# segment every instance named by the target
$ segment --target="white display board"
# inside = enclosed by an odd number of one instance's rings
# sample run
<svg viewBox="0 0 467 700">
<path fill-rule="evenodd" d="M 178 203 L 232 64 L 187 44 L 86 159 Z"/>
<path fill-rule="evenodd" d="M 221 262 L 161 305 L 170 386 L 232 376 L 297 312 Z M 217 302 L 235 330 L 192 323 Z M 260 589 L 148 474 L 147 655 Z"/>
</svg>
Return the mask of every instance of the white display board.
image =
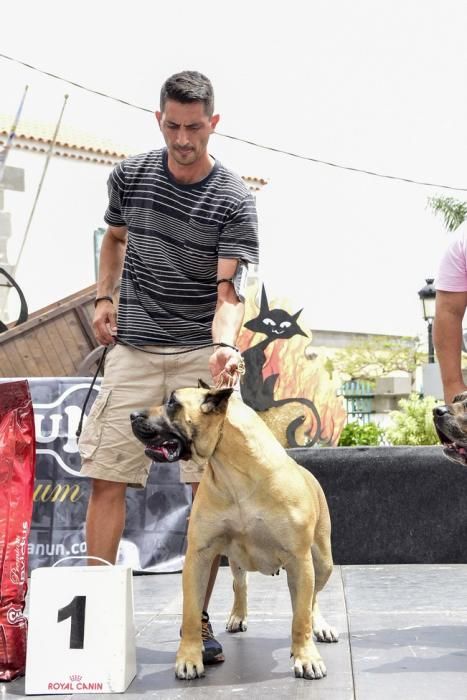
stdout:
<svg viewBox="0 0 467 700">
<path fill-rule="evenodd" d="M 136 662 L 133 605 L 132 572 L 129 566 L 74 566 L 40 568 L 33 571 L 31 576 L 25 689 L 27 694 L 52 694 L 124 692 L 136 674 Z"/>
</svg>

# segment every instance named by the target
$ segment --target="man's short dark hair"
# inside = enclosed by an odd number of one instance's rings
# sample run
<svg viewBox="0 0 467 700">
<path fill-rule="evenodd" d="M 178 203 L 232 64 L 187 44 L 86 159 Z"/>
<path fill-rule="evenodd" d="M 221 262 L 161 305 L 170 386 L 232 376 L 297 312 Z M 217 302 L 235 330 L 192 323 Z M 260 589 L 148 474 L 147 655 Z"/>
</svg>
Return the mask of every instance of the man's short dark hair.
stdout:
<svg viewBox="0 0 467 700">
<path fill-rule="evenodd" d="M 160 109 L 162 113 L 165 107 L 166 101 L 170 99 L 182 103 L 202 102 L 204 104 L 205 112 L 210 118 L 214 112 L 214 93 L 212 85 L 209 79 L 201 73 L 196 71 L 184 71 L 175 74 L 168 78 L 162 86 L 160 96 Z"/>
</svg>

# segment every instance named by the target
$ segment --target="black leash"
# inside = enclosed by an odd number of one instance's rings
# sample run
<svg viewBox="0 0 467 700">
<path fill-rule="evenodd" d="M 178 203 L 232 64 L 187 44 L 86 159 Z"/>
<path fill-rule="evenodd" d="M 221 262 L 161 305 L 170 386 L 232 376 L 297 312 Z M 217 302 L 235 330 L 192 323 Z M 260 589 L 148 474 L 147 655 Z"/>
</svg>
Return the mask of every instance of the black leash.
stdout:
<svg viewBox="0 0 467 700">
<path fill-rule="evenodd" d="M 221 342 L 217 343 L 206 344 L 183 350 L 172 352 L 163 352 L 147 350 L 141 347 L 119 338 L 116 338 L 116 343 L 150 354 L 159 355 L 175 355 L 184 354 L 206 348 L 213 347 L 227 347 L 235 350 L 239 352 L 238 348 L 229 344 Z M 98 375 L 104 362 L 108 350 L 110 346 L 105 346 L 96 371 L 94 375 L 90 386 L 84 401 L 78 426 L 75 434 L 78 439 L 81 435 L 83 422 L 86 408 L 92 391 Z"/>
<path fill-rule="evenodd" d="M 97 369 L 94 375 L 90 386 L 88 391 L 81 411 L 80 420 L 75 434 L 78 439 L 81 434 L 85 411 L 90 396 L 97 378 L 105 359 L 108 350 L 108 346 L 105 346 L 101 357 L 99 361 Z"/>
</svg>

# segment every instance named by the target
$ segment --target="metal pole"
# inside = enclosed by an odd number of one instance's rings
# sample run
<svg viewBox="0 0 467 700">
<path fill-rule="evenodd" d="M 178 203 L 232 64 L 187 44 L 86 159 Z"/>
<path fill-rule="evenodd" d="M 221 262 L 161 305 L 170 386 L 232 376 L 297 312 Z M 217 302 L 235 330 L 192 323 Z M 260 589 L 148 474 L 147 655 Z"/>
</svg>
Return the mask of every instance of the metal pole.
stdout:
<svg viewBox="0 0 467 700">
<path fill-rule="evenodd" d="M 25 89 L 12 126 L 8 135 L 6 143 L 0 155 L 0 184 L 3 180 L 6 164 L 7 157 L 12 144 L 14 139 L 16 135 L 16 130 L 20 117 L 28 89 L 29 85 L 25 85 Z"/>
<path fill-rule="evenodd" d="M 433 327 L 433 319 L 428 319 L 427 324 L 428 322 L 428 363 L 434 363 L 435 361 L 434 351 L 433 338 L 432 325 Z"/>
<path fill-rule="evenodd" d="M 26 241 L 30 228 L 42 187 L 53 152 L 57 138 L 62 118 L 69 95 L 64 95 L 64 102 L 61 111 L 50 146 L 48 150 L 44 167 L 38 187 L 33 205 L 27 224 L 20 249 L 13 270 L 13 276 L 17 269 L 20 262 Z"/>
<path fill-rule="evenodd" d="M 30 213 L 21 245 L 15 264 L 10 269 L 10 275 L 14 278 L 21 259 L 22 255 L 29 232 L 42 187 L 57 138 L 64 111 L 69 95 L 64 95 L 64 101 L 50 146 L 48 150 L 45 163 L 34 201 L 32 209 Z M 8 301 L 8 297 L 6 297 L 3 306 L 0 310 L 0 316 L 4 316 Z"/>
</svg>

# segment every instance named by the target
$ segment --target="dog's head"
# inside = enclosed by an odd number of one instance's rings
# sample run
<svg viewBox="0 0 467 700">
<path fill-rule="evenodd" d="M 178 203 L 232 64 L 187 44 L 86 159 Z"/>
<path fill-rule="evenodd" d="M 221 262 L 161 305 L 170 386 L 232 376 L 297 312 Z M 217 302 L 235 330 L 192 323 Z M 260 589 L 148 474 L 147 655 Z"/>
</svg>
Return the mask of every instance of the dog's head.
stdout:
<svg viewBox="0 0 467 700">
<path fill-rule="evenodd" d="M 193 459 L 202 464 L 212 455 L 219 440 L 228 400 L 234 389 L 213 389 L 200 380 L 198 388 L 186 388 L 173 391 L 164 406 L 133 412 L 130 417 L 133 433 L 145 445 L 145 454 L 155 462 L 173 462 L 180 459 L 185 460 Z"/>
<path fill-rule="evenodd" d="M 444 453 L 449 459 L 467 466 L 467 391 L 455 397 L 452 404 L 442 406 L 438 406 L 433 409 L 433 416 L 434 424 L 440 440 L 444 447 Z"/>
</svg>

